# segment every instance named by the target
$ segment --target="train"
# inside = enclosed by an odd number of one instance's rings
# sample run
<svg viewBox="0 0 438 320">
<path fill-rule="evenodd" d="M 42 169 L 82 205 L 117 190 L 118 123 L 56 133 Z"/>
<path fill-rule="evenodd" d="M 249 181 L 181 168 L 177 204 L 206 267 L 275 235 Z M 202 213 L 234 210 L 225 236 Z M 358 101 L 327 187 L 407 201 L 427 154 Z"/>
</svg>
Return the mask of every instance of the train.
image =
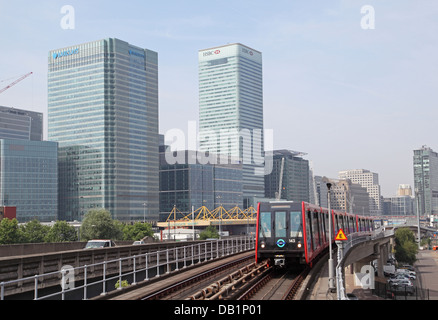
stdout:
<svg viewBox="0 0 438 320">
<path fill-rule="evenodd" d="M 317 257 L 329 247 L 329 209 L 305 202 L 279 201 L 259 202 L 257 210 L 256 245 L 255 260 L 259 262 L 268 259 L 271 265 L 282 267 L 298 265 L 307 265 L 312 267 Z M 331 210 L 332 220 L 332 240 L 341 228 L 345 235 L 358 232 L 371 233 L 374 227 L 372 218 L 348 213 L 335 210 Z"/>
</svg>

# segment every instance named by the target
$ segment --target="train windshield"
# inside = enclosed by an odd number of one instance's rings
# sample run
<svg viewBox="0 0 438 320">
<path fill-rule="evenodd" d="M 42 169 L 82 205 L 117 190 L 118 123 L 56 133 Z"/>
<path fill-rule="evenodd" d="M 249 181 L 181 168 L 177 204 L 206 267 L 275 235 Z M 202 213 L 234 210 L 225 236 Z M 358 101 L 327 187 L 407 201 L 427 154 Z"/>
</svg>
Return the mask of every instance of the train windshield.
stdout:
<svg viewBox="0 0 438 320">
<path fill-rule="evenodd" d="M 275 233 L 277 238 L 282 237 L 286 237 L 286 226 L 287 228 L 286 219 L 286 212 L 276 212 L 275 215 Z"/>
<path fill-rule="evenodd" d="M 263 237 L 267 238 L 271 237 L 271 212 L 262 212 L 260 215 L 260 224 L 261 232 Z"/>
<path fill-rule="evenodd" d="M 302 229 L 301 216 L 301 212 L 290 212 L 290 225 L 291 223 L 290 230 L 290 237 L 302 237 Z"/>
</svg>

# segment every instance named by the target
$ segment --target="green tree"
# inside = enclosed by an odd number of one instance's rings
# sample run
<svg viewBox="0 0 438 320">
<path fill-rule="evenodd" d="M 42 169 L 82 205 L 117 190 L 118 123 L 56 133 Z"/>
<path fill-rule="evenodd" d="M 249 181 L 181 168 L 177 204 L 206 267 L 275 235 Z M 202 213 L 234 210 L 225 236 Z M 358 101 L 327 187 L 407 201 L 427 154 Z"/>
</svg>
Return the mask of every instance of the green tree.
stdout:
<svg viewBox="0 0 438 320">
<path fill-rule="evenodd" d="M 81 231 L 81 240 L 102 239 L 121 239 L 122 235 L 121 230 L 119 226 L 112 218 L 110 212 L 104 209 L 93 209 L 88 211 L 84 218 L 80 231 Z"/>
<path fill-rule="evenodd" d="M 123 240 L 131 240 L 135 241 L 140 240 L 147 236 L 153 237 L 153 233 L 152 226 L 151 224 L 138 222 L 132 225 L 125 225 L 123 228 Z"/>
<path fill-rule="evenodd" d="M 49 226 L 44 226 L 36 219 L 33 220 L 21 226 L 22 234 L 23 237 L 22 242 L 27 243 L 41 243 L 45 242 L 45 237 L 48 232 L 49 232 L 50 228 Z"/>
<path fill-rule="evenodd" d="M 10 220 L 8 219 L 4 219 L 0 221 L 0 244 L 11 244 L 20 243 L 22 239 L 22 233 L 20 228 L 19 228 L 17 219 Z"/>
<path fill-rule="evenodd" d="M 210 238 L 214 238 L 219 239 L 219 233 L 215 226 L 208 226 L 205 230 L 200 233 L 199 238 L 201 240 L 205 240 Z"/>
<path fill-rule="evenodd" d="M 63 221 L 57 221 L 50 229 L 46 235 L 45 237 L 45 241 L 48 242 L 73 242 L 78 240 L 77 232 L 76 231 L 74 227 L 69 225 L 67 222 Z"/>
<path fill-rule="evenodd" d="M 396 261 L 412 264 L 416 261 L 416 255 L 418 251 L 417 243 L 415 241 L 415 237 L 413 232 L 408 228 L 399 228 L 395 233 L 395 258 L 398 260 Z"/>
</svg>

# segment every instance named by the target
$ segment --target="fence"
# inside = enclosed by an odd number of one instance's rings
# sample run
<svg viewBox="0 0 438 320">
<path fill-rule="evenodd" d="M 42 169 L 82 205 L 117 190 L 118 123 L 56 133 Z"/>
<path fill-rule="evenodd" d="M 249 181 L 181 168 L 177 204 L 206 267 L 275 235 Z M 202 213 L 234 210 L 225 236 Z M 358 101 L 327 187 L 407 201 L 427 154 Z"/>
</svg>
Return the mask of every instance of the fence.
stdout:
<svg viewBox="0 0 438 320">
<path fill-rule="evenodd" d="M 129 278 L 134 286 L 138 281 L 148 281 L 156 277 L 199 263 L 254 249 L 255 241 L 253 237 L 240 237 L 202 242 L 196 244 L 126 257 L 78 267 L 66 266 L 57 271 L 11 281 L 0 283 L 0 299 L 5 300 L 5 287 L 27 282 L 34 282 L 33 300 L 54 299 L 69 300 L 80 295 L 84 301 L 95 295 L 104 295 L 115 288 L 111 289 L 111 284 L 119 283 L 118 289 L 122 289 L 122 284 Z M 55 277 L 59 278 L 59 286 L 52 288 L 50 293 L 40 296 L 42 283 L 48 278 L 53 279 Z M 96 279 L 94 274 L 103 274 Z M 78 276 L 83 280 L 75 281 Z M 122 271 L 128 266 L 129 271 Z"/>
<path fill-rule="evenodd" d="M 418 287 L 412 287 L 402 286 L 398 287 L 391 285 L 387 283 L 375 282 L 375 289 L 373 289 L 373 295 L 375 295 L 386 299 L 401 300 L 429 300 L 430 296 L 431 290 L 427 289 L 422 289 Z"/>
</svg>

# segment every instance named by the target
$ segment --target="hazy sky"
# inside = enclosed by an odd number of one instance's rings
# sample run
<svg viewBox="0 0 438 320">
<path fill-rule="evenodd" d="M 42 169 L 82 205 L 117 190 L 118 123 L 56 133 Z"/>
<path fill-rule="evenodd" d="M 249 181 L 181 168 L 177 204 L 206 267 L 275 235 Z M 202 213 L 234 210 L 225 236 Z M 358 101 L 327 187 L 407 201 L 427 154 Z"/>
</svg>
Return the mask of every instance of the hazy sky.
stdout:
<svg viewBox="0 0 438 320">
<path fill-rule="evenodd" d="M 378 173 L 384 197 L 394 195 L 399 184 L 413 184 L 412 150 L 427 145 L 438 152 L 438 80 L 438 2 L 434 0 L 344 0 L 287 0 L 231 0 L 95 1 L 10 1 L 0 0 L 0 89 L 27 72 L 33 71 L 34 75 L 0 95 L 0 105 L 44 112 L 47 129 L 47 60 L 49 50 L 110 37 L 115 37 L 159 53 L 160 133 L 176 127 L 186 132 L 188 121 L 198 121 L 198 50 L 231 43 L 240 42 L 263 53 L 265 129 L 274 129 L 274 148 L 302 151 L 308 154 L 305 158 L 312 161 L 315 174 L 337 178 L 337 171 L 362 168 Z M 75 9 L 74 29 L 63 29 L 61 7 L 69 4 Z M 360 24 L 369 12 L 361 13 L 361 7 L 371 4 L 375 14 L 375 29 L 363 29 Z"/>
</svg>

